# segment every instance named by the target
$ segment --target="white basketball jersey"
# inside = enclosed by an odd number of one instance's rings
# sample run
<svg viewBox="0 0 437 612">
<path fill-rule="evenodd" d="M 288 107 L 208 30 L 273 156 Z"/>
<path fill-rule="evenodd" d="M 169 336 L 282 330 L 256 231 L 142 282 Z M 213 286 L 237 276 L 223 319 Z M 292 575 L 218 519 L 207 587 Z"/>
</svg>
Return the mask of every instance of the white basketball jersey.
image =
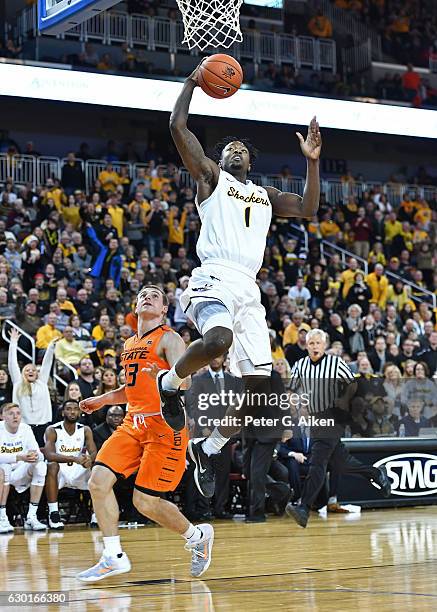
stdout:
<svg viewBox="0 0 437 612">
<path fill-rule="evenodd" d="M 259 270 L 263 261 L 267 234 L 270 226 L 272 214 L 272 207 L 266 190 L 249 181 L 244 184 L 240 182 L 228 172 L 220 170 L 218 183 L 213 193 L 200 205 L 196 202 L 202 224 L 199 238 L 197 244 L 197 253 L 202 263 L 208 260 L 221 260 L 237 263 L 256 274 Z"/>
<path fill-rule="evenodd" d="M 75 432 L 71 435 L 65 430 L 63 422 L 59 422 L 52 426 L 56 433 L 56 439 L 55 448 L 57 453 L 65 455 L 78 456 L 81 454 L 85 446 L 85 429 L 84 424 L 76 423 Z"/>
<path fill-rule="evenodd" d="M 0 421 L 0 463 L 15 463 L 17 454 L 25 453 L 31 450 L 38 451 L 39 448 L 32 431 L 31 427 L 21 421 L 16 433 L 10 433 L 6 428 L 4 423 Z"/>
</svg>

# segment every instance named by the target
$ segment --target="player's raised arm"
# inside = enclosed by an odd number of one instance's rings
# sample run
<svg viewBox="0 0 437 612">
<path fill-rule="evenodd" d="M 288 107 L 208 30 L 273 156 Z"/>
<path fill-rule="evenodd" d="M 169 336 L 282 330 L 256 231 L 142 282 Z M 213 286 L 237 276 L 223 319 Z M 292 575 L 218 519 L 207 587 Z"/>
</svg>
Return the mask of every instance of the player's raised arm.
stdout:
<svg viewBox="0 0 437 612">
<path fill-rule="evenodd" d="M 303 197 L 292 193 L 282 192 L 275 188 L 271 187 L 266 187 L 272 206 L 273 214 L 282 217 L 293 217 L 310 218 L 314 216 L 317 212 L 319 204 L 320 191 L 319 160 L 322 142 L 319 126 L 315 116 L 310 122 L 306 141 L 300 133 L 296 133 L 300 142 L 301 150 L 307 161 L 307 174 Z"/>
<path fill-rule="evenodd" d="M 170 130 L 179 153 L 185 166 L 189 171 L 192 177 L 196 182 L 206 184 L 213 190 L 217 184 L 219 173 L 219 169 L 216 163 L 207 157 L 200 143 L 196 137 L 187 127 L 187 123 L 190 104 L 194 90 L 197 85 L 197 67 L 189 77 L 185 81 L 181 92 L 177 99 L 170 117 Z"/>
</svg>

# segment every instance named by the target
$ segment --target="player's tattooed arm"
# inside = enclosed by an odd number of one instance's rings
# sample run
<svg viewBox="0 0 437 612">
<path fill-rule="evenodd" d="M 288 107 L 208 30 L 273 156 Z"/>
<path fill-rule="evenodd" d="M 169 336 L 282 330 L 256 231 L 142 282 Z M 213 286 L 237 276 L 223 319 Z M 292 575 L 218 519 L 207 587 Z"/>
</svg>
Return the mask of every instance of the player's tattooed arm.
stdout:
<svg viewBox="0 0 437 612">
<path fill-rule="evenodd" d="M 310 123 L 306 140 L 298 131 L 296 134 L 299 140 L 302 153 L 307 158 L 307 174 L 303 197 L 295 194 L 280 191 L 272 187 L 266 187 L 272 205 L 273 214 L 282 217 L 289 217 L 312 218 L 317 212 L 319 204 L 320 192 L 319 159 L 321 151 L 322 141 L 318 122 L 314 116 Z"/>
<path fill-rule="evenodd" d="M 170 129 L 173 139 L 184 164 L 189 171 L 192 177 L 196 182 L 206 184 L 213 189 L 216 187 L 219 175 L 219 169 L 216 163 L 205 155 L 205 153 L 198 139 L 187 127 L 187 123 L 190 104 L 194 90 L 197 85 L 197 67 L 187 79 L 184 84 L 181 92 L 177 99 L 170 117 Z"/>
</svg>

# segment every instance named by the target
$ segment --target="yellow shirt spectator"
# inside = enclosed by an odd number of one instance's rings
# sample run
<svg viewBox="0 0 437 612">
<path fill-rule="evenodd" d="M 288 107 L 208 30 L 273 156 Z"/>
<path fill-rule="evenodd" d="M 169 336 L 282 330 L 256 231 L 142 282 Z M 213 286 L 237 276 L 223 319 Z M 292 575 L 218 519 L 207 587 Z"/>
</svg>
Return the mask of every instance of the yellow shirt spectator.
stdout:
<svg viewBox="0 0 437 612">
<path fill-rule="evenodd" d="M 168 244 L 175 244 L 184 245 L 184 229 L 186 221 L 187 215 L 186 209 L 182 212 L 181 217 L 178 222 L 176 218 L 178 208 L 172 206 L 169 214 L 168 221 Z"/>
<path fill-rule="evenodd" d="M 62 337 L 62 333 L 52 325 L 46 324 L 38 329 L 36 336 L 36 347 L 39 349 L 47 349 L 50 342 L 56 338 Z"/>
<path fill-rule="evenodd" d="M 75 365 L 79 364 L 80 360 L 88 354 L 84 349 L 82 343 L 76 340 L 68 341 L 65 337 L 57 342 L 55 350 L 55 354 L 56 358 L 61 360 L 71 365 Z"/>
<path fill-rule="evenodd" d="M 64 219 L 65 223 L 70 223 L 73 225 L 74 229 L 78 229 L 80 226 L 82 221 L 80 215 L 80 207 L 73 205 L 75 206 L 62 206 L 61 211 L 62 218 Z"/>
<path fill-rule="evenodd" d="M 116 188 L 119 183 L 120 178 L 117 172 L 113 168 L 112 164 L 108 164 L 105 170 L 102 170 L 99 174 L 98 178 L 100 181 L 105 192 L 109 193 L 110 192 L 115 192 Z"/>
<path fill-rule="evenodd" d="M 49 199 L 52 199 L 58 212 L 62 212 L 62 205 L 66 204 L 67 200 L 66 196 L 62 189 L 58 187 L 51 187 L 46 193 L 42 201 L 43 204 L 46 205 Z"/>
<path fill-rule="evenodd" d="M 108 208 L 108 212 L 111 216 L 112 221 L 112 225 L 116 228 L 119 239 L 123 236 L 124 216 L 124 209 L 121 207 L 116 205 L 114 206 L 110 205 Z"/>
<path fill-rule="evenodd" d="M 146 214 L 151 211 L 151 206 L 149 202 L 145 199 L 143 198 L 135 197 L 135 199 L 131 201 L 129 205 L 128 206 L 129 212 L 132 212 L 132 209 L 135 203 L 139 203 L 141 207 L 141 208 L 144 212 Z"/>
<path fill-rule="evenodd" d="M 393 239 L 396 235 L 400 234 L 402 230 L 402 226 L 401 222 L 397 220 L 390 219 L 385 222 L 384 226 L 385 230 L 385 238 L 387 243 L 391 243 Z"/>
<path fill-rule="evenodd" d="M 152 178 L 151 181 L 151 190 L 154 191 L 161 191 L 162 187 L 164 184 L 168 184 L 170 181 L 162 175 L 160 171 L 158 171 L 158 175 Z"/>
<path fill-rule="evenodd" d="M 97 342 L 103 339 L 105 335 L 105 332 L 102 327 L 98 324 L 92 330 L 92 336 Z"/>
<path fill-rule="evenodd" d="M 375 267 L 375 271 L 369 274 L 366 279 L 366 282 L 370 289 L 372 296 L 369 302 L 377 304 L 381 308 L 385 308 L 387 300 L 388 292 L 388 286 L 389 284 L 388 279 L 383 273 L 384 270 L 382 264 L 377 264 Z"/>
<path fill-rule="evenodd" d="M 393 303 L 396 308 L 398 312 L 402 310 L 407 303 L 412 307 L 412 310 L 417 310 L 413 300 L 410 299 L 408 287 L 404 285 L 401 293 L 397 292 L 393 285 L 389 285 L 387 295 L 387 302 Z"/>
<path fill-rule="evenodd" d="M 332 37 L 333 30 L 332 25 L 329 19 L 323 15 L 320 9 L 315 16 L 310 20 L 308 24 L 308 28 L 311 34 L 315 37 L 328 38 Z"/>
<path fill-rule="evenodd" d="M 372 262 L 374 263 L 379 263 L 385 266 L 386 264 L 386 258 L 383 252 L 376 252 L 372 250 L 369 254 L 368 259 L 369 263 L 374 257 L 375 259 L 376 260 Z"/>
<path fill-rule="evenodd" d="M 355 275 L 358 273 L 362 273 L 358 268 L 354 269 L 349 269 L 344 270 L 341 274 L 340 280 L 343 285 L 342 292 L 342 296 L 345 300 L 349 291 L 353 285 L 355 281 Z"/>
<path fill-rule="evenodd" d="M 414 222 L 417 223 L 426 224 L 430 222 L 432 217 L 432 213 L 430 209 L 431 208 L 421 207 L 423 208 L 419 208 L 414 216 Z"/>
<path fill-rule="evenodd" d="M 326 238 L 334 236 L 340 232 L 340 228 L 334 221 L 330 220 L 325 220 L 320 223 L 320 230 L 323 237 L 324 238 Z"/>
</svg>

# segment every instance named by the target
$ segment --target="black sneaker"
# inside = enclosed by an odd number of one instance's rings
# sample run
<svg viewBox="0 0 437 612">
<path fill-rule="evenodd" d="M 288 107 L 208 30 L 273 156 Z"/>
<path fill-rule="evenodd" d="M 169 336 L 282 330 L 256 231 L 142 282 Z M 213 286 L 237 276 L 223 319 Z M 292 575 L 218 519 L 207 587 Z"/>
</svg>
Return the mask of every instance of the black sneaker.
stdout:
<svg viewBox="0 0 437 612">
<path fill-rule="evenodd" d="M 168 370 L 161 370 L 158 374 L 156 380 L 161 402 L 161 415 L 169 427 L 177 432 L 181 431 L 185 426 L 186 422 L 186 417 L 181 394 L 179 390 L 172 392 L 165 391 L 162 387 L 162 379 Z"/>
<path fill-rule="evenodd" d="M 62 530 L 64 529 L 64 525 L 62 521 L 61 520 L 59 511 L 54 511 L 49 513 L 49 525 L 50 529 L 58 530 Z"/>
<path fill-rule="evenodd" d="M 195 465 L 194 476 L 195 483 L 200 493 L 206 498 L 210 498 L 214 495 L 215 487 L 215 473 L 212 460 L 202 449 L 202 443 L 207 438 L 202 438 L 204 439 L 190 440 L 188 444 L 188 450 L 191 458 Z"/>
<path fill-rule="evenodd" d="M 386 469 L 384 466 L 378 468 L 379 472 L 380 472 L 379 477 L 374 479 L 374 483 L 378 484 L 384 497 L 386 498 L 390 497 L 391 493 L 391 483 L 388 477 Z"/>
<path fill-rule="evenodd" d="M 287 515 L 294 519 L 297 524 L 302 527 L 305 528 L 307 525 L 309 517 L 309 510 L 304 506 L 300 505 L 295 505 L 288 503 L 285 509 Z"/>
</svg>

